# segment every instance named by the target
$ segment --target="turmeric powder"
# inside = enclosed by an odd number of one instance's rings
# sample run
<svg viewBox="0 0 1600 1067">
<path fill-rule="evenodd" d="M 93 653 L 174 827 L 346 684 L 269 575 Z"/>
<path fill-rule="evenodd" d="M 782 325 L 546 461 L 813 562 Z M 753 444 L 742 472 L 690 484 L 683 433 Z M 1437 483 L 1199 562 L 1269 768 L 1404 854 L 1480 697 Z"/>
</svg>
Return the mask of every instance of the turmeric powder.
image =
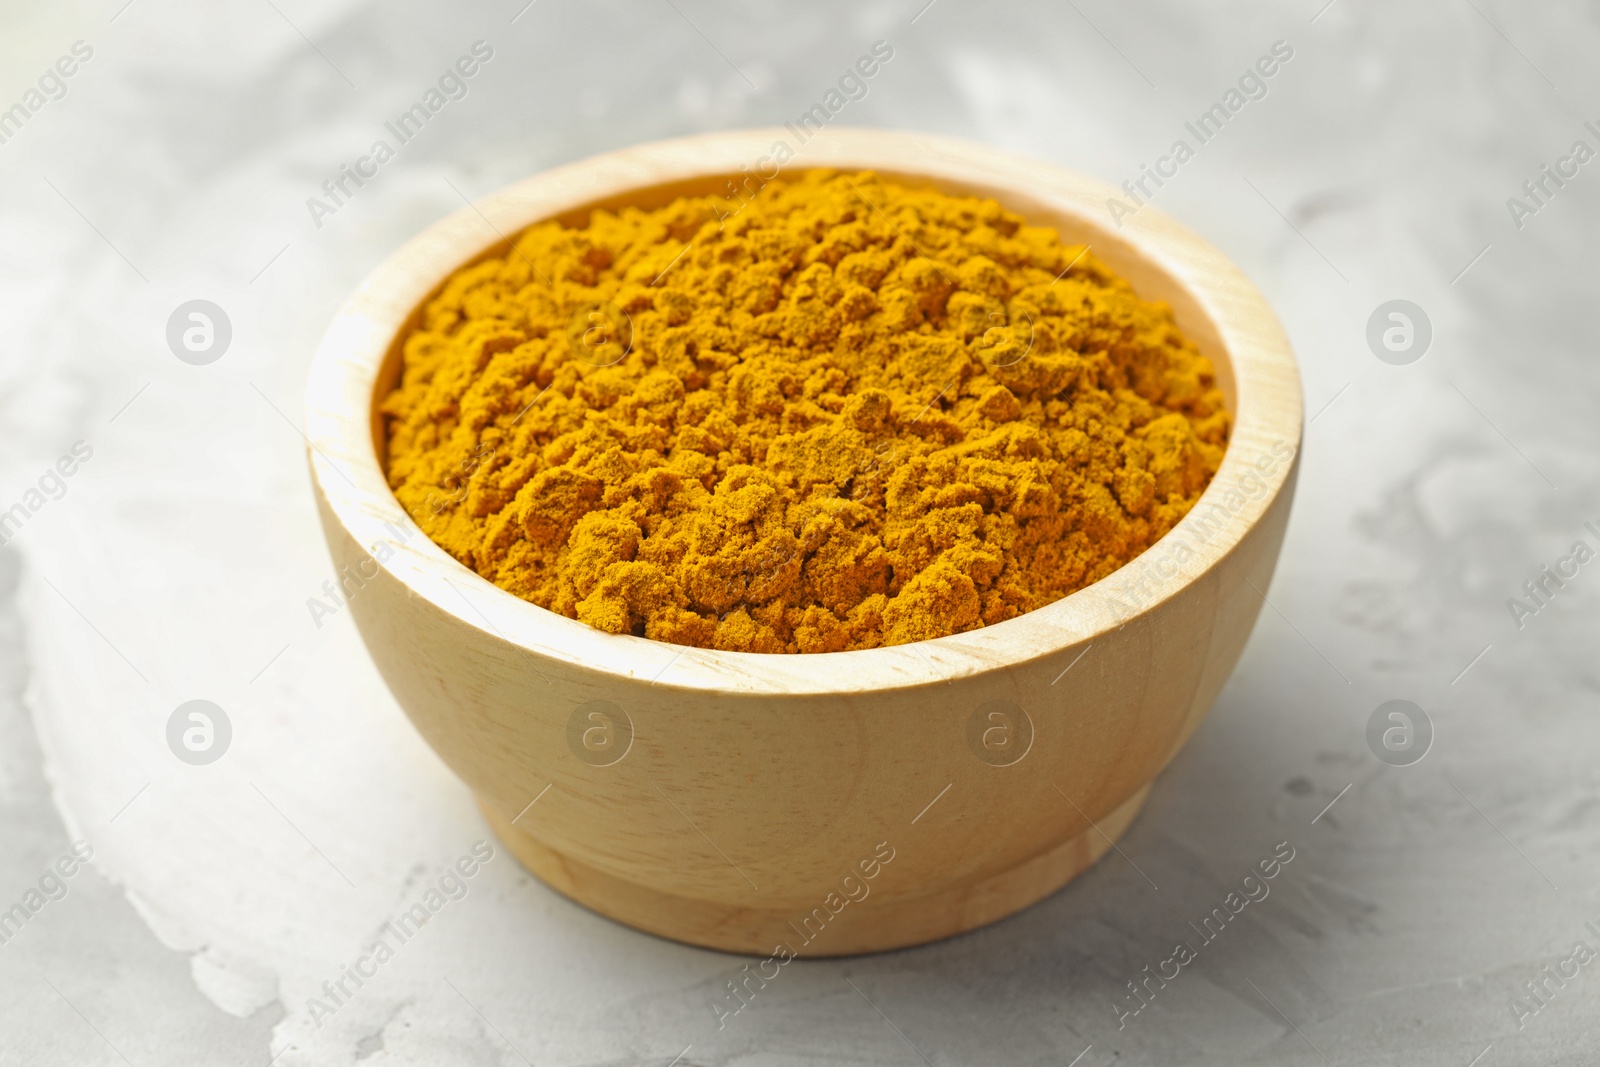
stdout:
<svg viewBox="0 0 1600 1067">
<path fill-rule="evenodd" d="M 594 210 L 583 227 L 541 222 L 518 234 L 507 252 L 454 273 L 404 340 L 401 382 L 385 399 L 388 477 L 397 497 L 433 541 L 492 582 L 533 603 L 604 630 L 686 645 L 750 652 L 824 652 L 892 645 L 967 631 L 1026 613 L 1105 577 L 1151 546 L 1189 510 L 1218 468 L 1231 424 L 1210 363 L 1178 329 L 1167 305 L 1143 300 L 1089 252 L 987 200 L 910 187 L 874 174 L 815 170 L 769 181 L 750 202 L 686 196 L 657 209 Z"/>
</svg>

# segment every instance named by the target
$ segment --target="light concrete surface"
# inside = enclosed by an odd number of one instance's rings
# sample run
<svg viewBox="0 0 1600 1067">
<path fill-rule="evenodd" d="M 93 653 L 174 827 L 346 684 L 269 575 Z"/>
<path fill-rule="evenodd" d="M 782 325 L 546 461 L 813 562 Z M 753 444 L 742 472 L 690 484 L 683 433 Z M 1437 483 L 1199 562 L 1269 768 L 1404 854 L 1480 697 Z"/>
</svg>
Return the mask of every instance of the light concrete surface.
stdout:
<svg viewBox="0 0 1600 1067">
<path fill-rule="evenodd" d="M 21 101 L 79 40 L 90 51 L 0 148 L 0 512 L 23 503 L 27 521 L 0 553 L 0 902 L 40 906 L 0 948 L 0 1064 L 52 1064 L 1016 1064 L 1579 1065 L 1600 1061 L 1600 960 L 1581 965 L 1575 942 L 1600 950 L 1600 684 L 1594 655 L 1600 567 L 1583 566 L 1519 627 L 1506 602 L 1581 541 L 1600 550 L 1594 325 L 1600 165 L 1561 164 L 1578 139 L 1600 149 L 1597 8 L 1470 0 L 1389 6 L 1368 2 L 970 4 L 515 1 L 485 3 L 109 0 L 6 7 L 0 15 L 0 109 Z M 330 1015 L 312 1000 L 487 832 L 464 789 L 419 740 L 382 686 L 345 612 L 314 621 L 306 604 L 332 576 L 313 511 L 297 423 L 305 365 L 322 328 L 350 288 L 401 241 L 469 198 L 546 167 L 646 139 L 798 118 L 878 39 L 895 55 L 835 122 L 962 134 L 1120 181 L 1139 177 L 1278 40 L 1294 55 L 1152 198 L 1236 259 L 1276 304 L 1302 360 L 1310 423 L 1289 541 L 1250 646 L 1207 722 L 1163 777 L 1121 849 L 1062 892 L 1006 923 L 938 945 L 868 958 L 790 964 L 736 1016 L 714 1009 L 746 961 L 659 941 L 602 920 L 545 889 L 500 852 Z M 481 39 L 494 57 L 336 214 L 314 221 L 305 202 Z M 1366 741 L 1373 710 L 1397 698 L 1424 708 L 1436 737 L 1420 763 L 1387 766 Z M 168 317 L 192 299 L 214 301 L 232 322 L 229 350 L 205 367 L 179 362 L 166 343 Z M 1368 349 L 1367 319 L 1391 298 L 1423 307 L 1434 337 L 1420 361 L 1390 366 Z M 233 738 L 216 763 L 192 767 L 168 749 L 167 720 L 191 698 L 224 708 Z M 1213 942 L 1196 929 L 1281 842 L 1294 858 Z M 1181 942 L 1195 954 L 1146 1006 L 1129 991 Z M 1506 204 L 1545 164 L 1577 171 L 1517 214 Z M 79 442 L 93 453 L 60 482 L 46 473 Z M 955 796 L 916 829 L 961 815 Z"/>
</svg>

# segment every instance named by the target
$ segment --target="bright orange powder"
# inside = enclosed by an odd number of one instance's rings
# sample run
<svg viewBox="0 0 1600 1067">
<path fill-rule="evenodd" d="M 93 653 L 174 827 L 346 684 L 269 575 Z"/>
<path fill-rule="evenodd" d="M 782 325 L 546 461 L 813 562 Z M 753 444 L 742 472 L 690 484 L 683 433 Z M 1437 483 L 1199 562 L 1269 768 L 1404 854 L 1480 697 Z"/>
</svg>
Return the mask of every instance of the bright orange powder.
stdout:
<svg viewBox="0 0 1600 1067">
<path fill-rule="evenodd" d="M 534 603 L 607 631 L 696 646 L 755 652 L 822 652 L 905 643 L 993 624 L 1049 603 L 1112 573 L 1149 547 L 1187 513 L 1219 466 L 1230 426 L 1210 363 L 1178 329 L 1167 306 L 1143 300 L 1088 252 L 988 201 L 905 187 L 870 173 L 811 172 L 770 182 L 744 207 L 714 197 L 684 198 L 654 210 L 596 211 L 580 229 L 548 221 L 523 231 L 507 254 L 458 271 L 427 306 L 420 326 L 405 340 L 402 382 L 387 398 L 389 477 L 397 497 L 432 540 L 494 583 Z"/>
</svg>

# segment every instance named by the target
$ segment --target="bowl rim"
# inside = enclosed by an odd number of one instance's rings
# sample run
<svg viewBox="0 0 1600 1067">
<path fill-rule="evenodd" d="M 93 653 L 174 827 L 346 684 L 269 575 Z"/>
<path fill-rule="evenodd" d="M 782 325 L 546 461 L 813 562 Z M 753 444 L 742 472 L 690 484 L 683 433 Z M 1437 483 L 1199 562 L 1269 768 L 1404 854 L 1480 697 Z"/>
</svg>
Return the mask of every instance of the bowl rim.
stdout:
<svg viewBox="0 0 1600 1067">
<path fill-rule="evenodd" d="M 538 173 L 457 210 L 413 237 L 374 269 L 336 313 L 314 355 L 307 380 L 306 434 L 313 484 L 327 511 L 382 570 L 440 611 L 493 640 L 621 680 L 633 679 L 706 693 L 838 695 L 937 685 L 982 673 L 1007 670 L 1087 644 L 1141 617 L 1193 584 L 1228 556 L 1289 484 L 1297 463 L 1304 422 L 1298 372 L 1287 338 L 1262 293 L 1216 248 L 1149 205 L 1111 224 L 1111 200 L 1129 201 L 1119 189 L 1065 168 L 976 142 L 912 132 L 831 127 L 809 132 L 786 127 L 722 132 L 660 141 L 613 151 Z M 958 634 L 896 646 L 828 653 L 744 653 L 673 645 L 642 637 L 604 633 L 503 591 L 423 536 L 389 489 L 374 445 L 375 387 L 399 332 L 457 268 L 488 256 L 526 226 L 678 183 L 706 182 L 775 167 L 780 143 L 795 156 L 789 167 L 873 170 L 946 189 L 986 193 L 1033 221 L 1092 231 L 1098 257 L 1127 277 L 1130 269 L 1166 286 L 1181 328 L 1212 358 L 1232 403 L 1233 427 L 1222 465 L 1194 508 L 1162 539 L 1111 575 L 1064 598 L 1006 621 Z"/>
</svg>

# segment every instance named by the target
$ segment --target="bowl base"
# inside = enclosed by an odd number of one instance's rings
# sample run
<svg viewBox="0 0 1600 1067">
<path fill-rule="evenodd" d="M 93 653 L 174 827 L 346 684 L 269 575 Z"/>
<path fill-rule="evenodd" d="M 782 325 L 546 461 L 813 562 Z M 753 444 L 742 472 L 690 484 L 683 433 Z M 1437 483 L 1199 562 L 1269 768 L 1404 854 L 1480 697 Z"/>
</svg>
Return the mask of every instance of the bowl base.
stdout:
<svg viewBox="0 0 1600 1067">
<path fill-rule="evenodd" d="M 711 949 L 765 957 L 787 952 L 800 957 L 844 956 L 908 947 L 945 938 L 996 922 L 1047 897 L 1097 861 L 1130 826 L 1150 792 L 1148 784 L 1092 827 L 1004 872 L 919 896 L 884 899 L 875 894 L 845 907 L 820 931 L 802 931 L 793 925 L 798 909 L 753 909 L 670 894 L 624 880 L 547 847 L 480 799 L 480 807 L 498 838 L 526 868 L 553 889 L 581 905 L 628 926 L 669 939 Z"/>
</svg>

